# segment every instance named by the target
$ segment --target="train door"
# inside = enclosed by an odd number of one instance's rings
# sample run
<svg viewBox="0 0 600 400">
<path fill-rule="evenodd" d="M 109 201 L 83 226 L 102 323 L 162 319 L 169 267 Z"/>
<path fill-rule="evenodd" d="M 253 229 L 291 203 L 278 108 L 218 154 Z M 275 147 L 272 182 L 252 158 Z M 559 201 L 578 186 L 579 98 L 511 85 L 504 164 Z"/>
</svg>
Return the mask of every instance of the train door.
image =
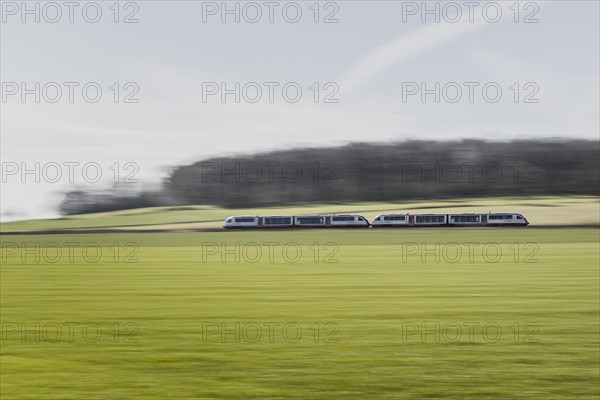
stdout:
<svg viewBox="0 0 600 400">
<path fill-rule="evenodd" d="M 258 227 L 262 227 L 263 225 L 263 217 L 258 217 L 258 221 L 257 223 Z"/>
<path fill-rule="evenodd" d="M 414 216 L 409 216 L 409 226 L 413 226 L 415 225 L 414 222 Z"/>
<path fill-rule="evenodd" d="M 325 226 L 327 227 L 331 227 L 331 217 L 325 217 Z"/>
<path fill-rule="evenodd" d="M 484 214 L 482 215 L 481 216 L 481 225 L 487 225 L 487 220 L 488 216 Z"/>
</svg>

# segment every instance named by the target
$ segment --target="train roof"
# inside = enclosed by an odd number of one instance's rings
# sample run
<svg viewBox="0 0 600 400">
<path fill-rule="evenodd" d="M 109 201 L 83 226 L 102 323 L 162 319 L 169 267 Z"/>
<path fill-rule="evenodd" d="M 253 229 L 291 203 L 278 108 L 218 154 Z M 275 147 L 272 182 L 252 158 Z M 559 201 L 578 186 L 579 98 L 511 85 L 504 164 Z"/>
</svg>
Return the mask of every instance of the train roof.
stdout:
<svg viewBox="0 0 600 400">
<path fill-rule="evenodd" d="M 483 213 L 450 213 L 447 215 L 480 215 Z"/>
<path fill-rule="evenodd" d="M 394 215 L 398 215 L 403 216 L 408 214 L 406 213 L 391 213 L 389 214 L 378 214 L 381 215 L 391 216 Z"/>
<path fill-rule="evenodd" d="M 296 217 L 327 217 L 346 216 L 363 216 L 360 214 L 302 214 L 300 215 L 293 215 Z"/>
<path fill-rule="evenodd" d="M 413 214 L 413 216 L 434 216 L 447 215 L 449 214 L 443 213 L 427 213 L 425 214 Z"/>
</svg>

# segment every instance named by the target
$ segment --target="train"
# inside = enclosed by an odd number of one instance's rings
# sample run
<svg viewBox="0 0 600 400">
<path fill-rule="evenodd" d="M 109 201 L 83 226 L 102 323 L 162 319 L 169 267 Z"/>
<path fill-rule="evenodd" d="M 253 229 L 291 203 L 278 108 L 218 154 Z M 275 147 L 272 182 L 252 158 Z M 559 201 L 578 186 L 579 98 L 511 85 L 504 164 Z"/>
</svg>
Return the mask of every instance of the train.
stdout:
<svg viewBox="0 0 600 400">
<path fill-rule="evenodd" d="M 489 213 L 437 214 L 383 214 L 376 216 L 370 223 L 364 216 L 357 214 L 309 215 L 287 216 L 232 216 L 227 218 L 222 226 L 226 229 L 263 228 L 352 228 L 421 227 L 454 227 L 481 226 L 529 226 L 528 220 L 521 213 Z"/>
</svg>

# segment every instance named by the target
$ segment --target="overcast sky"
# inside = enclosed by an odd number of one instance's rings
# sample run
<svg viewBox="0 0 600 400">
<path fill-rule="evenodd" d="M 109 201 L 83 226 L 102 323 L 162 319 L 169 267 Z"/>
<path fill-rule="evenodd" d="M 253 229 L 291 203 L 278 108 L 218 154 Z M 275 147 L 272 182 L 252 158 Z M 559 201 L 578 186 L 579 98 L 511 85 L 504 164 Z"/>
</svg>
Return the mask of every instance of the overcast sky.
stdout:
<svg viewBox="0 0 600 400">
<path fill-rule="evenodd" d="M 498 139 L 541 137 L 599 138 L 599 1 L 497 2 L 486 6 L 486 1 L 470 8 L 463 2 L 427 2 L 430 13 L 423 13 L 422 2 L 362 1 L 315 2 L 227 2 L 228 10 L 239 9 L 239 23 L 234 13 L 222 13 L 222 2 L 180 1 L 121 2 L 117 15 L 113 2 L 81 2 L 71 10 L 58 1 L 58 7 L 28 2 L 29 10 L 39 9 L 39 23 L 34 13 L 23 13 L 21 2 L 2 2 L 1 38 L 1 153 L 3 165 L 1 204 L 2 220 L 52 216 L 62 192 L 80 183 L 94 189 L 109 187 L 118 169 L 120 181 L 130 173 L 144 187 L 160 181 L 169 167 L 217 155 L 245 153 L 298 146 L 322 146 L 357 141 L 481 138 Z M 96 184 L 94 167 L 83 176 L 82 166 L 90 162 L 101 166 L 102 177 Z M 40 162 L 39 184 L 34 173 L 23 176 L 23 168 L 35 169 Z M 36 103 L 35 83 L 40 82 L 40 102 Z M 62 177 L 57 180 L 54 162 L 61 166 Z M 72 82 L 73 102 L 69 102 L 69 86 L 63 82 Z M 70 183 L 67 163 L 71 163 L 74 183 Z M 239 102 L 235 101 L 236 82 L 240 82 Z M 230 92 L 221 98 L 222 82 Z M 57 101 L 56 85 L 63 91 Z M 32 92 L 22 97 L 24 87 Z M 86 97 L 81 88 L 88 83 Z M 98 99 L 94 90 L 103 90 Z"/>
</svg>

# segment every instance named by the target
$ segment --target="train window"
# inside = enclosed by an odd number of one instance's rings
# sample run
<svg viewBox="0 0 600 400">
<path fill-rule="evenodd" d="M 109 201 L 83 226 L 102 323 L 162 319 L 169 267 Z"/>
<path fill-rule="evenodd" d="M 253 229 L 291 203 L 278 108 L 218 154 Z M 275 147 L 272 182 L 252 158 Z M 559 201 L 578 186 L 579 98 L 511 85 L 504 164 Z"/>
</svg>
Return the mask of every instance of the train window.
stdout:
<svg viewBox="0 0 600 400">
<path fill-rule="evenodd" d="M 488 220 L 509 220 L 513 219 L 513 216 L 511 215 L 489 215 L 488 218 Z"/>
<path fill-rule="evenodd" d="M 235 218 L 235 222 L 240 223 L 246 223 L 255 222 L 255 219 L 253 218 Z"/>
<path fill-rule="evenodd" d="M 339 222 L 352 222 L 355 220 L 354 216 L 345 216 L 343 217 L 339 216 L 337 217 L 332 217 L 332 221 Z"/>
<path fill-rule="evenodd" d="M 380 221 L 381 219 L 382 218 L 378 216 L 377 219 L 376 217 L 374 221 Z"/>
<path fill-rule="evenodd" d="M 272 225 L 291 224 L 291 218 L 287 218 L 283 217 L 285 218 L 265 218 L 264 223 L 266 225 Z"/>
<path fill-rule="evenodd" d="M 417 216 L 416 219 L 416 223 L 442 223 L 446 220 L 444 216 Z"/>
<path fill-rule="evenodd" d="M 323 222 L 323 218 L 317 217 L 300 217 L 297 219 L 299 223 L 304 224 L 322 224 Z"/>
<path fill-rule="evenodd" d="M 386 220 L 389 221 L 405 221 L 406 217 L 404 216 L 388 216 L 383 218 Z"/>
<path fill-rule="evenodd" d="M 471 222 L 473 223 L 480 222 L 480 217 L 478 216 L 453 216 L 454 222 L 464 222 L 462 223 Z"/>
</svg>

